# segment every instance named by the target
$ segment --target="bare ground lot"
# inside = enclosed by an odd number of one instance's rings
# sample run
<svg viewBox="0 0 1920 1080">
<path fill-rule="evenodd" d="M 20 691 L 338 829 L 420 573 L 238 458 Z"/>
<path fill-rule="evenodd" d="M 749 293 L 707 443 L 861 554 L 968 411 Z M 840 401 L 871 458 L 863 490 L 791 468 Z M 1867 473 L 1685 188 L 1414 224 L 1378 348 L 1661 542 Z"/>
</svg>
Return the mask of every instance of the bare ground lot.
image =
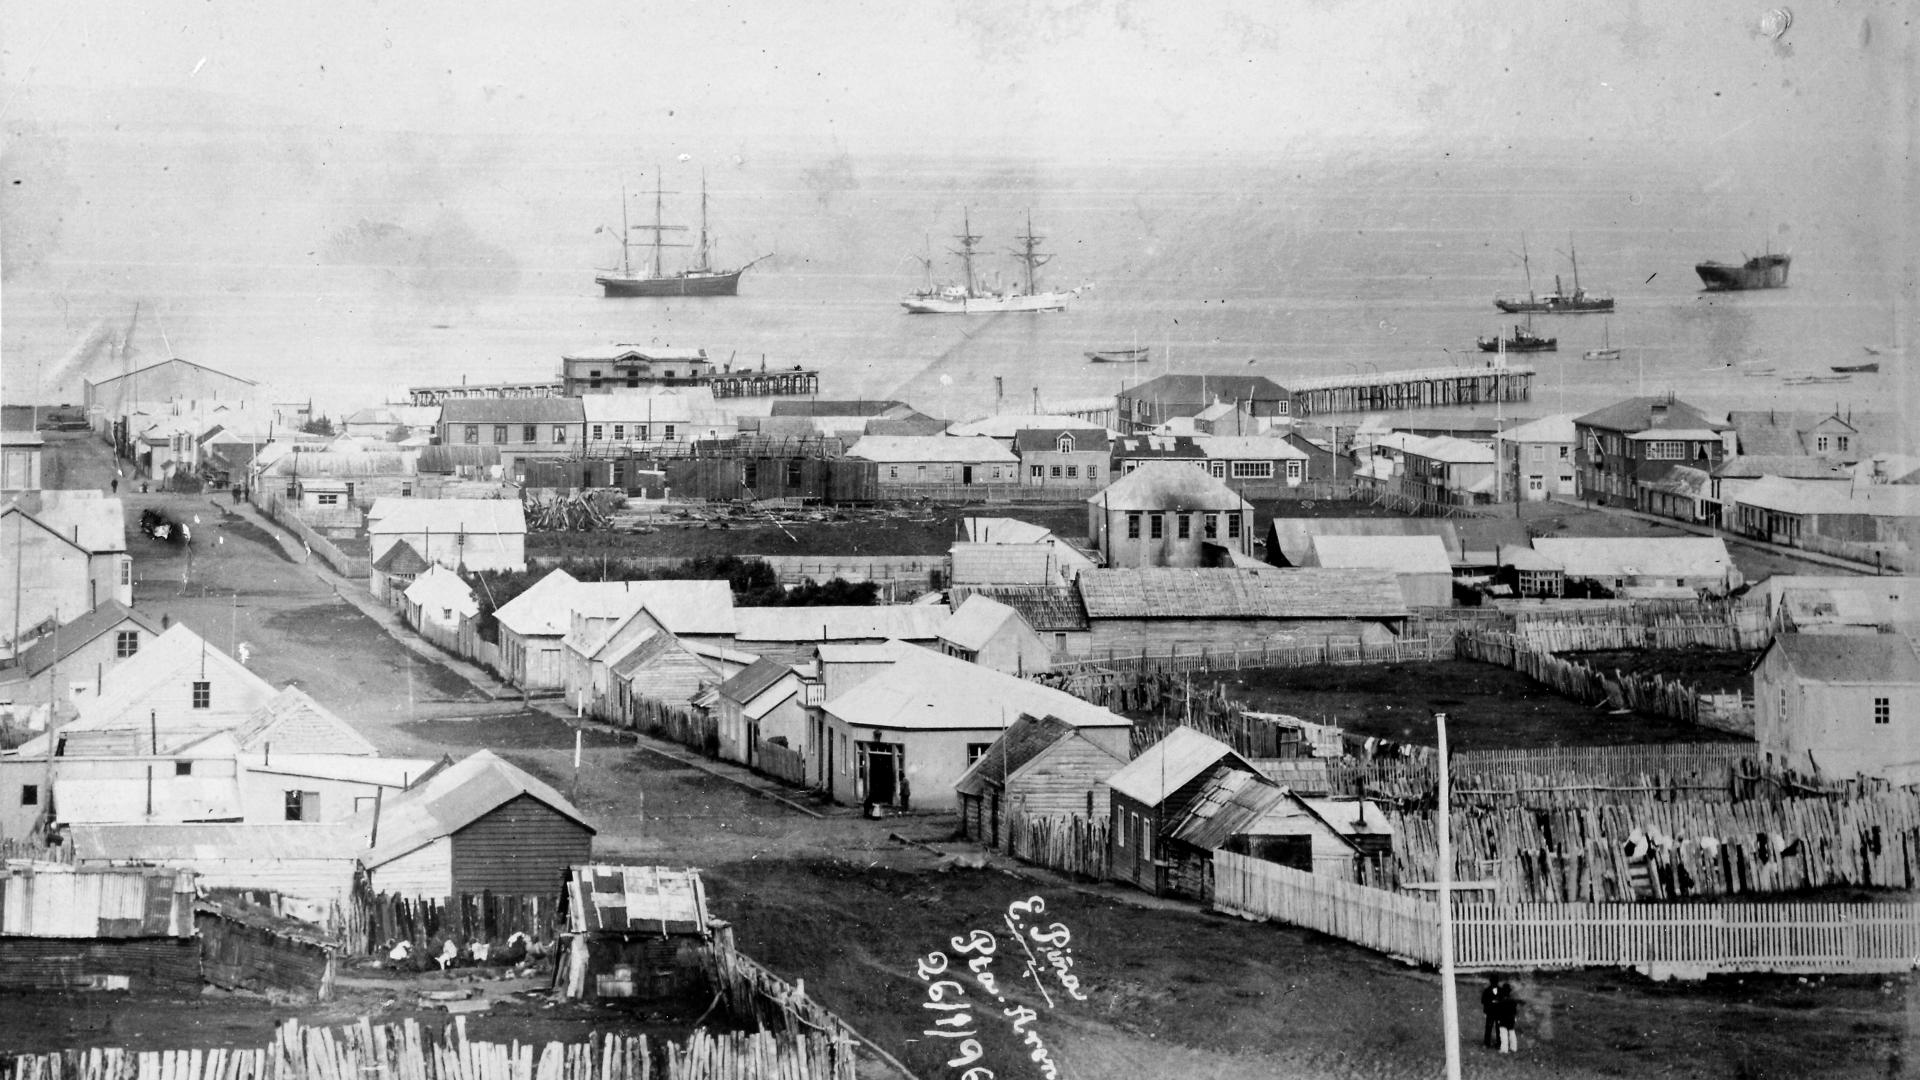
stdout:
<svg viewBox="0 0 1920 1080">
<path fill-rule="evenodd" d="M 1223 673 L 1204 682 L 1205 688 L 1224 680 L 1228 696 L 1254 710 L 1288 713 L 1310 720 L 1337 724 L 1356 734 L 1430 746 L 1437 740 L 1430 713 L 1440 708 L 1448 713 L 1449 746 L 1457 751 L 1644 743 L 1740 740 L 1726 733 L 1640 713 L 1613 714 L 1572 702 L 1510 669 L 1460 660 L 1385 665 L 1276 668 Z"/>
</svg>

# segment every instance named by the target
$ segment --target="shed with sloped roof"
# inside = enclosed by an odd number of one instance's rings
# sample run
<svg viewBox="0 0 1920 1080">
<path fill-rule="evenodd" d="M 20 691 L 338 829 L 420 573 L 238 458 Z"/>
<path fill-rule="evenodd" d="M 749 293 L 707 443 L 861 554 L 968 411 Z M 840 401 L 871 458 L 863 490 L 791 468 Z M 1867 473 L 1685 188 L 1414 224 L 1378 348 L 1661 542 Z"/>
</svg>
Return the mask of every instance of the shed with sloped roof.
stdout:
<svg viewBox="0 0 1920 1080">
<path fill-rule="evenodd" d="M 954 786 L 959 799 L 963 830 L 968 838 L 1002 850 L 1021 817 L 1077 819 L 1071 827 L 1085 828 L 1087 823 L 1105 816 L 1109 799 L 1107 779 L 1126 765 L 1126 758 L 1111 748 L 1087 738 L 1080 730 L 1056 717 L 1022 716 L 986 749 Z"/>
</svg>

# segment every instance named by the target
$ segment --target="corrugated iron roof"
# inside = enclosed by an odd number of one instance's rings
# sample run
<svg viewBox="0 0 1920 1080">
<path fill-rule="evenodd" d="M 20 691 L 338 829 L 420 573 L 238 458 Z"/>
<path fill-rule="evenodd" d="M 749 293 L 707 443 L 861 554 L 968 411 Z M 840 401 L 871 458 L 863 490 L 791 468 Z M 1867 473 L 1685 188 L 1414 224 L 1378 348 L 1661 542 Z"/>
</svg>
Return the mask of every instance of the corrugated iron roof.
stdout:
<svg viewBox="0 0 1920 1080">
<path fill-rule="evenodd" d="M 1189 727 L 1179 726 L 1148 748 L 1108 781 L 1112 790 L 1149 806 L 1156 806 L 1169 795 L 1228 757 L 1250 773 L 1258 774 L 1258 770 L 1226 744 Z"/>
<path fill-rule="evenodd" d="M 452 398 L 442 402 L 441 425 L 480 424 L 577 424 L 584 421 L 584 412 L 579 398 L 566 397 L 478 397 L 474 398 Z"/>
<path fill-rule="evenodd" d="M 1796 675 L 1816 682 L 1903 686 L 1920 685 L 1920 658 L 1911 639 L 1904 633 L 1857 634 L 1785 633 L 1775 636 L 1773 647 L 1782 651 Z"/>
<path fill-rule="evenodd" d="M 1101 445 L 1105 443 L 1105 428 L 1098 423 L 1067 415 L 1025 414 L 998 414 L 993 416 L 955 423 L 946 428 L 947 434 L 954 437 L 982 436 L 999 439 L 1018 439 L 1021 434 L 1030 431 L 1051 432 L 1056 438 L 1060 431 L 1072 431 L 1078 440 L 1080 435 L 1099 433 Z M 1090 444 L 1085 449 L 1097 449 Z"/>
<path fill-rule="evenodd" d="M 1077 727 L 1131 727 L 1129 719 L 1064 692 L 928 650 L 904 647 L 893 664 L 824 704 L 826 711 L 851 726 L 863 729 L 914 730 L 999 730 L 1021 715 L 1053 715 Z"/>
<path fill-rule="evenodd" d="M 840 640 L 881 640 L 934 641 L 948 611 L 937 606 L 905 605 L 849 606 L 838 605 L 816 607 L 743 607 L 735 610 L 736 639 L 741 642 L 814 642 Z"/>
<path fill-rule="evenodd" d="M 193 878 L 191 872 L 138 868 L 93 868 L 54 863 L 0 864 L 0 935 L 43 938 L 114 939 L 163 936 L 184 937 L 192 935 Z"/>
<path fill-rule="evenodd" d="M 791 666 L 774 659 L 764 657 L 720 684 L 718 689 L 720 696 L 740 704 L 750 704 L 760 695 L 793 674 Z"/>
<path fill-rule="evenodd" d="M 1728 425 L 1714 423 L 1699 409 L 1683 401 L 1662 395 L 1633 397 L 1577 417 L 1575 423 L 1582 426 L 1620 432 L 1638 432 L 1653 428 L 1668 429 L 1704 429 L 1716 432 L 1725 430 Z"/>
<path fill-rule="evenodd" d="M 287 686 L 254 711 L 249 720 L 232 731 L 236 745 L 242 750 L 253 750 L 269 746 L 282 755 L 312 754 L 377 755 L 377 748 L 342 719 L 325 708 L 298 687 Z"/>
<path fill-rule="evenodd" d="M 1009 619 L 1016 619 L 1020 617 L 1014 609 L 989 597 L 973 595 L 962 601 L 945 622 L 939 632 L 939 638 L 960 648 L 977 652 L 991 641 Z"/>
<path fill-rule="evenodd" d="M 1083 571 L 1076 582 L 1089 618 L 1336 618 L 1363 619 L 1403 618 L 1408 614 L 1403 593 L 1393 572 L 1367 569 L 1291 568 L 1128 568 Z"/>
<path fill-rule="evenodd" d="M 517 499 L 422 499 L 395 497 L 382 497 L 375 500 L 367 514 L 367 530 L 370 536 L 429 532 L 447 534 L 458 532 L 479 535 L 523 535 L 527 531 L 523 506 Z"/>
<path fill-rule="evenodd" d="M 1732 572 L 1732 561 L 1724 542 L 1716 537 L 1543 538 L 1533 540 L 1533 548 L 1564 567 L 1569 576 L 1594 579 L 1621 576 L 1672 577 L 1695 577 L 1718 576 Z"/>
<path fill-rule="evenodd" d="M 1314 562 L 1324 568 L 1366 568 L 1390 570 L 1396 573 L 1427 573 L 1452 574 L 1452 564 L 1441 538 L 1431 535 L 1407 536 L 1361 536 L 1321 535 L 1313 538 Z"/>
<path fill-rule="evenodd" d="M 1285 790 L 1262 775 L 1221 767 L 1208 780 L 1169 831 L 1170 837 L 1206 850 L 1219 849 L 1288 796 Z"/>
<path fill-rule="evenodd" d="M 864 435 L 846 451 L 846 457 L 882 463 L 923 463 L 1017 464 L 1019 459 L 1008 448 L 992 438 L 985 437 Z"/>
<path fill-rule="evenodd" d="M 526 794 L 593 831 L 583 814 L 554 788 L 484 749 L 436 773 L 424 781 L 386 801 L 380 811 L 377 846 L 366 852 L 361 861 L 369 868 L 378 867 L 463 828 L 515 798 Z M 371 809 L 355 819 L 371 825 Z"/>
<path fill-rule="evenodd" d="M 1413 536 L 1430 535 L 1439 537 L 1450 559 L 1458 559 L 1464 547 L 1457 527 L 1464 522 L 1435 518 L 1309 518 L 1275 517 L 1271 522 L 1268 534 L 1268 561 L 1280 565 L 1274 556 L 1276 544 L 1280 558 L 1290 565 L 1301 565 L 1310 557 L 1315 536 Z"/>
<path fill-rule="evenodd" d="M 571 933 L 643 933 L 707 935 L 709 922 L 703 883 L 697 869 L 589 864 L 570 868 L 568 926 Z"/>
<path fill-rule="evenodd" d="M 1189 463 L 1148 461 L 1086 500 L 1104 510 L 1181 510 L 1201 512 L 1250 508 L 1251 504 L 1219 479 Z"/>
<path fill-rule="evenodd" d="M 1288 391 L 1266 377 L 1228 374 L 1166 374 L 1134 387 L 1121 390 L 1117 396 L 1122 400 L 1140 399 L 1178 404 L 1195 404 L 1206 405 L 1221 401 L 1255 400 L 1260 401 L 1289 400 Z"/>
<path fill-rule="evenodd" d="M 188 866 L 196 860 L 214 861 L 236 859 L 260 861 L 283 860 L 353 859 L 365 848 L 368 834 L 363 825 L 348 823 L 270 823 L 252 824 L 78 824 L 68 827 L 75 858 L 82 864 L 145 862 Z"/>
</svg>

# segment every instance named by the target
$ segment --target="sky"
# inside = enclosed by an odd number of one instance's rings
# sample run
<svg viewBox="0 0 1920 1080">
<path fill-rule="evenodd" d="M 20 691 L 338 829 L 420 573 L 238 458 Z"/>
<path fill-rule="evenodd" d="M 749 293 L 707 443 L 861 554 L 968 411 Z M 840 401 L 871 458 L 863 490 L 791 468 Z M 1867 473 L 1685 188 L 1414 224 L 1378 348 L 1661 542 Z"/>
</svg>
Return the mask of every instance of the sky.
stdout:
<svg viewBox="0 0 1920 1080">
<path fill-rule="evenodd" d="M 1120 0 L 967 0 L 963 3 L 783 2 L 677 4 L 347 0 L 323 5 L 236 3 L 229 0 L 12 0 L 0 10 L 0 66 L 9 118 L 32 104 L 59 115 L 59 96 L 84 109 L 89 94 L 147 93 L 146 108 L 119 101 L 131 121 L 167 118 L 192 126 L 196 97 L 226 99 L 212 115 L 427 131 L 603 130 L 656 140 L 688 132 L 757 147 L 778 139 L 837 142 L 856 153 L 890 150 L 1127 155 L 1273 151 L 1317 139 L 1442 137 L 1475 140 L 1546 131 L 1595 137 L 1744 142 L 1779 138 L 1886 139 L 1913 99 L 1912 9 L 1893 0 L 1831 3 L 1798 11 L 1733 0 L 1663 4 L 1624 0 L 1542 5 L 1507 0 L 1161 4 Z"/>
</svg>

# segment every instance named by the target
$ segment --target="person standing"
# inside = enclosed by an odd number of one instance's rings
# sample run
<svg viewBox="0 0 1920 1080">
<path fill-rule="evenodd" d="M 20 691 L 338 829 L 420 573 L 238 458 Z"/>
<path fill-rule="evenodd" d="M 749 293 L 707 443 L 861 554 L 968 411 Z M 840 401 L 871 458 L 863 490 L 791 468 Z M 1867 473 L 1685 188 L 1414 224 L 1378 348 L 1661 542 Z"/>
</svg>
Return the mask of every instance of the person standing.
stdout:
<svg viewBox="0 0 1920 1080">
<path fill-rule="evenodd" d="M 1480 1002 L 1484 1016 L 1483 1048 L 1495 1048 L 1499 1047 L 1496 1021 L 1501 995 L 1501 980 L 1497 974 L 1490 973 L 1487 977 L 1487 982 L 1480 995 Z"/>
<path fill-rule="evenodd" d="M 1495 1020 L 1498 1031 L 1499 1053 L 1516 1053 L 1518 1049 L 1516 1024 L 1519 1005 L 1511 983 L 1503 977 L 1500 981 Z"/>
</svg>

